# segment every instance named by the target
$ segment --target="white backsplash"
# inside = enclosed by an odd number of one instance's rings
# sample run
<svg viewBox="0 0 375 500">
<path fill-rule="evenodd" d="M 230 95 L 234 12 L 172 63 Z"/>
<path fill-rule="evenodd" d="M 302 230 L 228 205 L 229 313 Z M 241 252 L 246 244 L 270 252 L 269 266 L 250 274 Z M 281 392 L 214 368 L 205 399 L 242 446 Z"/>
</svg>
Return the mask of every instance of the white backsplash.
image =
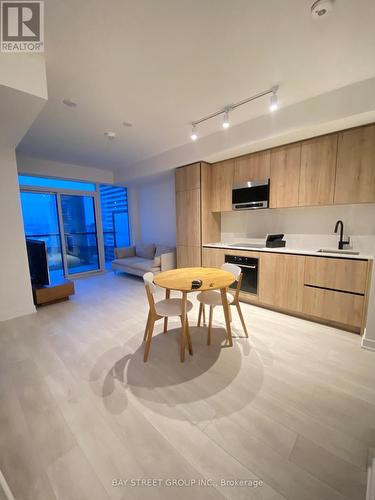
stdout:
<svg viewBox="0 0 375 500">
<path fill-rule="evenodd" d="M 344 234 L 350 236 L 350 248 L 361 253 L 375 254 L 375 204 L 364 204 L 362 205 L 340 205 L 325 207 L 306 207 L 283 209 L 276 209 L 221 213 L 221 220 L 222 229 L 221 236 L 221 241 L 230 243 L 243 242 L 263 242 L 267 233 L 285 233 L 286 247 L 307 250 L 317 250 L 321 248 L 337 248 L 339 236 L 334 233 L 335 222 L 340 218 L 344 223 Z"/>
</svg>

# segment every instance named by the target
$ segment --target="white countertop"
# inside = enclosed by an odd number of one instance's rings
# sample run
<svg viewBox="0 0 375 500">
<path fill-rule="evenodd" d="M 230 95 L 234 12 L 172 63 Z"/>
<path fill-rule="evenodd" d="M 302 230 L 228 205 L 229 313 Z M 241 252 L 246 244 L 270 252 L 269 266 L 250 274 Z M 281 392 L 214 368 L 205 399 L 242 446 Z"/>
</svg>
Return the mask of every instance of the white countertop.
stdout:
<svg viewBox="0 0 375 500">
<path fill-rule="evenodd" d="M 347 253 L 344 251 L 337 251 L 340 253 L 320 252 L 318 250 L 287 247 L 272 248 L 264 247 L 266 246 L 260 248 L 256 246 L 252 247 L 247 245 L 243 246 L 231 243 L 219 242 L 204 244 L 203 247 L 210 248 L 215 248 L 237 250 L 250 251 L 263 252 L 278 253 L 295 254 L 316 256 L 325 257 L 344 258 L 349 259 L 370 260 L 374 260 L 374 255 L 364 253 L 354 254 Z M 328 248 L 333 251 L 337 249 L 334 248 Z M 356 250 L 348 250 L 352 252 Z"/>
</svg>

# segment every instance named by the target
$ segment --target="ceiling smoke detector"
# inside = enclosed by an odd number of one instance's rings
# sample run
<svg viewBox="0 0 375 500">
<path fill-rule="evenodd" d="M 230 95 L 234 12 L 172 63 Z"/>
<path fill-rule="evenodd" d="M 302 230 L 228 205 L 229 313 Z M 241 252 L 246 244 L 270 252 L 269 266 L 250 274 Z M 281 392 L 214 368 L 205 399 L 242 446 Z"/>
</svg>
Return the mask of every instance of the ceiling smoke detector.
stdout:
<svg viewBox="0 0 375 500">
<path fill-rule="evenodd" d="M 314 19 L 318 19 L 325 16 L 330 13 L 333 9 L 333 0 L 316 0 L 311 7 L 311 15 Z"/>
<path fill-rule="evenodd" d="M 112 131 L 107 131 L 103 133 L 105 134 L 104 135 L 110 140 L 111 140 L 115 139 L 116 135 L 116 133 Z"/>
</svg>

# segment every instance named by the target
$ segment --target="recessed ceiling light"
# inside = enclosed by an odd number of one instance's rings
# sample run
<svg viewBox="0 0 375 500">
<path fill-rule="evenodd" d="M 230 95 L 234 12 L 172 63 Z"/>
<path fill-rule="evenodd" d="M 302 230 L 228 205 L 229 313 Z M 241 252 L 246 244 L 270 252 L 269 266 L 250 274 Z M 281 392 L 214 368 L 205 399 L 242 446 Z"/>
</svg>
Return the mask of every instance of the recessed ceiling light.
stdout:
<svg viewBox="0 0 375 500">
<path fill-rule="evenodd" d="M 129 122 L 123 121 L 122 124 L 124 127 L 132 127 L 133 125 L 133 124 Z"/>
<path fill-rule="evenodd" d="M 108 131 L 104 132 L 104 134 L 108 139 L 112 140 L 116 137 L 116 133 L 112 131 Z"/>
<path fill-rule="evenodd" d="M 67 98 L 62 100 L 63 104 L 69 107 L 77 107 L 77 102 L 76 102 L 71 99 Z"/>
</svg>

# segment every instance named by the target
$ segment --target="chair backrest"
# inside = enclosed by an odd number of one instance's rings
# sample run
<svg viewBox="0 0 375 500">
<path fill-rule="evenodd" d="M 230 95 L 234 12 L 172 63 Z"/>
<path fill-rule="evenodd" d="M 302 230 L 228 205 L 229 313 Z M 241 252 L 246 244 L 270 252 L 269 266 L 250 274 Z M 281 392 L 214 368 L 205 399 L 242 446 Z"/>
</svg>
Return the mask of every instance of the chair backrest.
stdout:
<svg viewBox="0 0 375 500">
<path fill-rule="evenodd" d="M 152 272 L 148 272 L 143 275 L 143 279 L 145 284 L 146 292 L 150 308 L 154 313 L 155 311 L 155 304 L 153 294 L 154 294 L 156 290 L 156 286 L 153 282 L 153 278 L 154 276 Z"/>
<path fill-rule="evenodd" d="M 222 270 L 227 271 L 234 275 L 234 276 L 237 282 L 240 276 L 242 271 L 240 267 L 234 264 L 230 263 L 224 263 L 221 267 Z"/>
<path fill-rule="evenodd" d="M 234 264 L 230 263 L 224 263 L 221 267 L 222 270 L 229 272 L 234 276 L 237 283 L 236 289 L 234 297 L 234 305 L 239 299 L 239 295 L 242 282 L 242 276 L 243 278 L 242 270 L 240 267 Z"/>
</svg>

